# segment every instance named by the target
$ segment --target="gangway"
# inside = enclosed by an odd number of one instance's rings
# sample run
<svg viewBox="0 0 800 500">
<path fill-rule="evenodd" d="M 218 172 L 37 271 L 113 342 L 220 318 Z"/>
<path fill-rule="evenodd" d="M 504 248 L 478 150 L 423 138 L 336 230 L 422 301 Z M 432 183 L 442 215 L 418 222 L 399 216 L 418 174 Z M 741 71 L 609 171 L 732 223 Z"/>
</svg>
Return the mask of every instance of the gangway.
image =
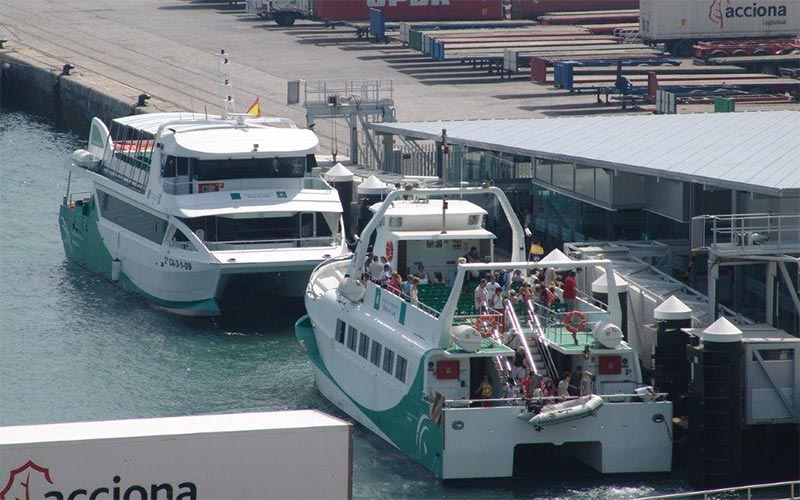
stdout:
<svg viewBox="0 0 800 500">
<path fill-rule="evenodd" d="M 528 344 L 528 336 L 522 328 L 512 304 L 507 298 L 504 302 L 504 311 L 507 322 L 510 326 L 517 334 L 520 341 L 520 347 L 523 348 L 528 366 L 538 380 L 544 376 L 543 366 L 540 361 L 538 364 L 537 360 L 534 356 Z"/>
</svg>

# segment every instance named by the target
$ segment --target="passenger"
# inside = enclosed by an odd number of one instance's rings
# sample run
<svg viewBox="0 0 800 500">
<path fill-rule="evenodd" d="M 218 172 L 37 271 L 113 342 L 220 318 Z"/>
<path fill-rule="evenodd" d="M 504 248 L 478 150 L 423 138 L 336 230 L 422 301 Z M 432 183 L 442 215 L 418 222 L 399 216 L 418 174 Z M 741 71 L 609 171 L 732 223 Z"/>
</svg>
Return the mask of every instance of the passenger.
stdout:
<svg viewBox="0 0 800 500">
<path fill-rule="evenodd" d="M 520 337 L 518 333 L 515 329 L 511 328 L 508 333 L 504 341 L 504 344 L 511 349 L 515 350 L 520 346 L 521 342 Z"/>
<path fill-rule="evenodd" d="M 580 396 L 586 396 L 592 394 L 592 390 L 593 374 L 588 371 L 584 371 L 582 377 L 580 381 Z"/>
<path fill-rule="evenodd" d="M 520 389 L 517 385 L 515 381 L 512 377 L 508 377 L 504 390 L 504 398 L 509 399 L 514 399 L 519 398 L 520 394 Z M 514 403 L 509 402 L 510 405 Z"/>
<path fill-rule="evenodd" d="M 512 289 L 513 290 L 509 290 L 508 294 L 509 294 L 508 298 L 512 305 L 516 304 L 520 302 L 520 299 L 516 292 Z"/>
<path fill-rule="evenodd" d="M 488 374 L 483 374 L 483 380 L 479 386 L 476 393 L 480 399 L 491 399 L 493 394 L 493 390 L 491 382 Z M 485 401 L 481 403 L 481 407 L 490 407 L 492 402 Z"/>
<path fill-rule="evenodd" d="M 496 289 L 500 289 L 502 292 L 502 286 L 498 283 L 496 274 L 491 274 L 487 280 L 487 293 L 491 299 L 494 294 Z"/>
<path fill-rule="evenodd" d="M 419 284 L 426 285 L 430 283 L 429 276 L 423 264 L 419 264 L 417 269 L 417 273 L 416 275 L 419 279 Z"/>
<path fill-rule="evenodd" d="M 581 366 L 577 366 L 574 371 L 571 378 L 571 382 L 569 388 L 569 392 L 571 396 L 580 396 L 580 384 L 583 377 L 582 368 Z M 572 385 L 576 383 L 578 385 Z"/>
<path fill-rule="evenodd" d="M 516 284 L 520 284 L 524 281 L 524 277 L 521 270 L 518 269 L 513 271 L 513 273 L 511 277 L 511 283 Z"/>
<path fill-rule="evenodd" d="M 379 256 L 373 255 L 368 267 L 368 272 L 372 280 L 377 283 L 380 283 L 381 279 L 381 275 L 384 267 L 379 261 Z"/>
<path fill-rule="evenodd" d="M 481 261 L 481 257 L 477 250 L 477 248 L 473 246 L 470 250 L 464 257 L 468 263 L 474 263 L 479 262 Z"/>
<path fill-rule="evenodd" d="M 526 365 L 525 352 L 522 346 L 516 348 L 514 359 L 512 365 L 512 375 L 515 379 L 520 380 L 523 378 L 526 370 Z"/>
<path fill-rule="evenodd" d="M 487 286 L 486 280 L 482 279 L 477 286 L 474 291 L 474 308 L 478 313 L 483 314 L 487 312 L 488 294 L 486 286 Z"/>
<path fill-rule="evenodd" d="M 488 302 L 490 307 L 499 313 L 503 314 L 504 310 L 504 299 L 501 288 L 495 288 L 493 294 L 488 297 Z M 487 296 L 488 294 L 488 284 L 487 286 Z"/>
<path fill-rule="evenodd" d="M 383 263 L 383 270 L 380 275 L 381 284 L 385 286 L 392 279 L 393 275 L 391 267 L 388 263 Z"/>
<path fill-rule="evenodd" d="M 562 296 L 568 311 L 572 311 L 577 310 L 577 287 L 575 279 L 577 274 L 573 269 L 564 280 L 563 285 L 563 292 Z"/>
<path fill-rule="evenodd" d="M 530 371 L 526 370 L 525 376 L 520 383 L 524 396 L 528 398 L 532 397 L 532 387 L 533 379 Z"/>
<path fill-rule="evenodd" d="M 402 285 L 402 279 L 399 273 L 393 272 L 387 285 L 387 289 L 392 293 L 397 295 L 401 295 Z"/>
<path fill-rule="evenodd" d="M 521 287 L 520 288 L 519 293 L 523 302 L 527 302 L 528 301 L 532 298 L 532 293 L 530 289 L 530 287 L 527 283 L 523 283 Z"/>
<path fill-rule="evenodd" d="M 544 275 L 544 286 L 548 288 L 555 285 L 556 277 L 557 274 L 555 268 L 546 268 Z"/>
<path fill-rule="evenodd" d="M 564 372 L 562 380 L 559 382 L 557 390 L 558 396 L 562 398 L 565 398 L 569 397 L 569 388 L 571 377 L 570 371 Z"/>
<path fill-rule="evenodd" d="M 552 379 L 548 378 L 544 380 L 544 385 L 542 390 L 544 397 L 554 397 L 558 394 L 554 383 Z"/>
<path fill-rule="evenodd" d="M 411 289 L 409 295 L 408 293 L 411 303 L 415 306 L 419 304 L 418 295 L 418 287 L 420 280 L 415 276 L 411 276 L 410 280 L 412 284 Z"/>
<path fill-rule="evenodd" d="M 440 284 L 438 283 L 444 284 L 444 280 L 442 272 L 438 271 L 435 271 L 433 277 L 430 282 L 430 284 Z"/>
</svg>

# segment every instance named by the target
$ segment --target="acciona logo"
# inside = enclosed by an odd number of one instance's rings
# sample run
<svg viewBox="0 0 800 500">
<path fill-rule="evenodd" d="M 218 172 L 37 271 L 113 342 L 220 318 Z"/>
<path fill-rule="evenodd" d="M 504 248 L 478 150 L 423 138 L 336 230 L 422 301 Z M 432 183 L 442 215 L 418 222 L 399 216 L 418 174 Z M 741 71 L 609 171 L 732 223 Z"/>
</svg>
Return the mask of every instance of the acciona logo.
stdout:
<svg viewBox="0 0 800 500">
<path fill-rule="evenodd" d="M 786 5 L 762 5 L 757 2 L 726 0 L 711 0 L 709 6 L 707 17 L 721 28 L 725 28 L 725 20 L 733 18 L 763 18 L 764 25 L 786 24 L 787 9 Z"/>
<path fill-rule="evenodd" d="M 110 485 L 98 485 L 77 488 L 70 491 L 60 491 L 51 477 L 50 470 L 29 460 L 21 466 L 10 471 L 5 487 L 0 492 L 0 500 L 29 500 L 33 499 L 60 500 L 195 500 L 197 496 L 197 486 L 190 482 L 182 482 L 176 486 L 170 483 L 161 483 L 145 486 L 134 484 L 125 484 L 119 474 L 112 477 Z"/>
</svg>

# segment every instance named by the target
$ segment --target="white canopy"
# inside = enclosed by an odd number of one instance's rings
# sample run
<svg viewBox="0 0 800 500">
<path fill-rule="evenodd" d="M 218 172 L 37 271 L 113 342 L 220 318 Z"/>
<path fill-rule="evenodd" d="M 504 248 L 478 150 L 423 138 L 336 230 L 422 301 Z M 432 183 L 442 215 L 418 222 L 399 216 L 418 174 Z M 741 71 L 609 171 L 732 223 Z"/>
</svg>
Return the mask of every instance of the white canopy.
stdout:
<svg viewBox="0 0 800 500">
<path fill-rule="evenodd" d="M 358 194 L 365 195 L 384 195 L 388 189 L 385 183 L 379 180 L 375 175 L 371 175 L 363 182 L 357 187 Z"/>
<path fill-rule="evenodd" d="M 337 162 L 331 169 L 324 173 L 324 177 L 328 180 L 334 182 L 348 182 L 353 180 L 353 173 L 342 164 Z"/>
</svg>

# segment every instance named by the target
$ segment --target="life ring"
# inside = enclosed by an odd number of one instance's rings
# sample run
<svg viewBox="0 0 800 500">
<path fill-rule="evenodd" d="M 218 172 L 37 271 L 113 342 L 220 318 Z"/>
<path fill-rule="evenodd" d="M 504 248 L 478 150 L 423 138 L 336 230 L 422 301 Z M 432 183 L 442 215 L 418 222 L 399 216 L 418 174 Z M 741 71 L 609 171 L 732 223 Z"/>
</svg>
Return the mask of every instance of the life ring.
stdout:
<svg viewBox="0 0 800 500">
<path fill-rule="evenodd" d="M 474 328 L 479 332 L 482 337 L 486 338 L 491 336 L 492 332 L 497 324 L 496 318 L 494 316 L 486 315 L 481 315 L 476 321 Z"/>
<path fill-rule="evenodd" d="M 564 320 L 565 327 L 569 332 L 574 333 L 580 332 L 585 330 L 587 324 L 585 315 L 579 311 L 575 310 L 570 312 L 565 315 Z"/>
<path fill-rule="evenodd" d="M 387 261 L 391 261 L 393 257 L 394 251 L 394 246 L 392 240 L 387 240 L 387 241 L 385 245 L 385 254 Z"/>
</svg>

